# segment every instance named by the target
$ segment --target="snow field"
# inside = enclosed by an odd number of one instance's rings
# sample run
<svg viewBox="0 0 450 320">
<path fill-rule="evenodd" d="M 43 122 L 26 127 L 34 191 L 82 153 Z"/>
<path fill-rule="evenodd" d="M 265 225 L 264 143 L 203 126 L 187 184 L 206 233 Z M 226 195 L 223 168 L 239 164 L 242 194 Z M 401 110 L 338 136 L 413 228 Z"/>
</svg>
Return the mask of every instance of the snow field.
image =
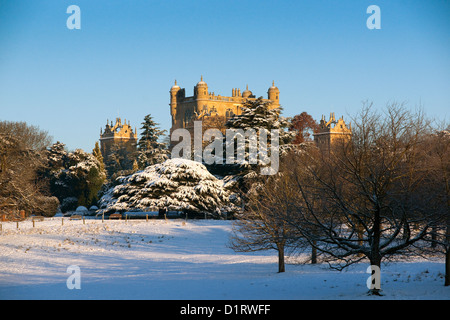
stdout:
<svg viewBox="0 0 450 320">
<path fill-rule="evenodd" d="M 297 259 L 289 258 L 285 273 L 277 273 L 277 256 L 275 251 L 248 253 L 236 253 L 227 246 L 233 221 L 209 220 L 127 220 L 99 220 L 95 219 L 75 220 L 64 219 L 64 226 L 57 217 L 36 223 L 34 229 L 31 221 L 20 222 L 17 230 L 15 222 L 2 222 L 0 240 L 0 299 L 193 299 L 250 299 L 254 300 L 277 299 L 450 299 L 450 288 L 443 286 L 444 259 L 432 260 L 417 259 L 407 262 L 393 262 L 382 266 L 381 276 L 383 297 L 370 297 L 366 295 L 367 264 L 357 264 L 341 272 L 330 270 L 327 264 L 308 265 L 296 264 Z M 68 290 L 66 282 L 70 274 L 66 272 L 68 267 L 73 265 L 80 266 L 81 289 Z"/>
</svg>

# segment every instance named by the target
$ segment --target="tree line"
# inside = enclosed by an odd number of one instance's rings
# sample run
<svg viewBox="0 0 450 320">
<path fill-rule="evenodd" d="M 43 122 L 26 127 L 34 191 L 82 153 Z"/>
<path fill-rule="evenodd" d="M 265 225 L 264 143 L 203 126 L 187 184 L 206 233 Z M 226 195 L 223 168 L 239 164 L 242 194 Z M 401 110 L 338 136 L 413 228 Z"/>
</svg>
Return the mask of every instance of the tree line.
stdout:
<svg viewBox="0 0 450 320">
<path fill-rule="evenodd" d="M 64 143 L 58 141 L 52 144 L 52 137 L 45 131 L 24 122 L 0 121 L 0 214 L 4 215 L 6 219 L 20 219 L 19 212 L 24 211 L 26 216 L 33 215 L 53 216 L 58 210 L 65 212 L 74 210 L 79 206 L 90 207 L 96 205 L 103 192 L 113 183 L 118 176 L 129 174 L 152 164 L 164 161 L 168 156 L 168 151 L 165 143 L 158 141 L 165 131 L 159 129 L 158 124 L 153 121 L 151 115 L 146 115 L 141 128 L 142 132 L 136 152 L 129 154 L 119 147 L 114 149 L 104 160 L 97 141 L 91 153 L 80 149 L 68 151 Z"/>
</svg>

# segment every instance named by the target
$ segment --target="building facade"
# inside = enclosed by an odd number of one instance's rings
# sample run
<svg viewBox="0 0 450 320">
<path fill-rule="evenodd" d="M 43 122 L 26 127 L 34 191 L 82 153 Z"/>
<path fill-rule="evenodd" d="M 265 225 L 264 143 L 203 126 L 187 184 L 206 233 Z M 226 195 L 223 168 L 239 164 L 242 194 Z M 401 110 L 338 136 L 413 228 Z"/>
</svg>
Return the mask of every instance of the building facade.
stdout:
<svg viewBox="0 0 450 320">
<path fill-rule="evenodd" d="M 335 118 L 335 113 L 330 113 L 330 118 L 327 122 L 324 115 L 323 115 L 320 121 L 318 130 L 314 135 L 314 140 L 317 146 L 323 151 L 330 151 L 333 145 L 337 145 L 343 142 L 350 141 L 352 133 L 351 128 L 351 123 L 348 127 L 344 121 L 343 116 L 337 120 Z"/>
<path fill-rule="evenodd" d="M 209 91 L 208 85 L 203 80 L 203 76 L 201 79 L 194 87 L 193 96 L 186 96 L 185 88 L 181 88 L 176 81 L 170 90 L 170 112 L 172 119 L 172 126 L 170 132 L 171 135 L 174 130 L 180 128 L 191 128 L 193 120 L 201 120 L 207 117 L 212 117 L 216 116 L 223 117 L 225 121 L 232 116 L 241 114 L 241 107 L 246 100 L 257 100 L 256 96 L 247 88 L 242 93 L 240 88 L 233 88 L 230 96 L 221 96 Z M 272 101 L 271 108 L 276 108 L 280 106 L 279 101 L 279 90 L 273 82 L 267 93 L 267 98 L 262 101 Z"/>
<path fill-rule="evenodd" d="M 104 159 L 107 159 L 111 151 L 111 147 L 114 145 L 121 149 L 125 149 L 127 153 L 131 154 L 136 151 L 137 141 L 138 140 L 136 130 L 135 128 L 134 132 L 128 120 L 128 124 L 125 118 L 123 124 L 121 118 L 116 118 L 115 124 L 111 121 L 107 120 L 107 123 L 104 130 L 100 129 L 100 136 L 101 152 Z"/>
</svg>

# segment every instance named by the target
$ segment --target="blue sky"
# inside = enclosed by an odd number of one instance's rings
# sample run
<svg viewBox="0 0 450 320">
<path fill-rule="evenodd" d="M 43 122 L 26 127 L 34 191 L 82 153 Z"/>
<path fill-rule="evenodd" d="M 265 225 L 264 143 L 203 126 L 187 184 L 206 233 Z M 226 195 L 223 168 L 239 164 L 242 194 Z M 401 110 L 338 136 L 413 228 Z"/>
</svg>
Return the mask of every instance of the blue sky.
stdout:
<svg viewBox="0 0 450 320">
<path fill-rule="evenodd" d="M 265 97 L 273 79 L 280 90 L 280 100 L 286 117 L 307 111 L 317 119 L 332 112 L 347 119 L 358 111 L 366 99 L 381 109 L 391 101 L 406 102 L 411 109 L 421 105 L 430 117 L 449 119 L 450 103 L 450 2 L 443 0 L 375 0 L 233 1 L 197 0 L 185 1 L 167 0 L 153 1 L 131 0 L 0 0 L 0 120 L 23 121 L 38 126 L 71 149 L 80 148 L 91 151 L 107 119 L 124 118 L 139 129 L 145 115 L 151 114 L 163 129 L 170 129 L 169 92 L 175 78 L 190 96 L 202 74 L 210 90 L 222 95 L 231 95 L 232 87 L 244 90 L 247 83 L 255 95 Z M 70 30 L 66 27 L 67 7 L 74 4 L 81 8 L 81 30 Z M 369 30 L 366 25 L 368 5 L 379 5 L 381 12 L 381 30 Z"/>
</svg>

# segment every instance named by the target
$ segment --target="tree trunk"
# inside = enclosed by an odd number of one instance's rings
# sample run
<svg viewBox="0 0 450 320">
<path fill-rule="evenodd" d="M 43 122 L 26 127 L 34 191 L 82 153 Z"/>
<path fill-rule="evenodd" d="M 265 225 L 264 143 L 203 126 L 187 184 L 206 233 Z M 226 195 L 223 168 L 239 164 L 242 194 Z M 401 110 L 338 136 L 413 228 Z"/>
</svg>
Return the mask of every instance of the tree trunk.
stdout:
<svg viewBox="0 0 450 320">
<path fill-rule="evenodd" d="M 445 263 L 445 286 L 450 286 L 450 212 L 448 211 L 447 211 L 446 232 L 445 242 L 445 246 L 444 247 L 446 256 Z M 449 209 L 450 207 L 450 201 L 448 197 L 447 198 L 447 205 Z"/>
<path fill-rule="evenodd" d="M 380 250 L 381 228 L 381 214 L 379 206 L 374 214 L 373 232 L 370 246 L 371 248 L 369 259 L 372 266 L 377 266 L 381 271 L 381 262 L 382 258 Z M 374 288 L 370 289 L 369 294 L 372 295 L 381 295 L 380 293 L 381 287 L 381 283 L 378 283 L 378 288 Z M 376 280 L 377 281 L 380 279 Z"/>
<path fill-rule="evenodd" d="M 317 248 L 315 247 L 316 243 L 316 241 L 313 241 L 313 243 L 311 255 L 311 264 L 316 264 L 317 262 Z"/>
<path fill-rule="evenodd" d="M 437 226 L 435 225 L 433 225 L 431 229 L 432 229 L 431 236 L 431 248 L 436 248 L 437 244 Z"/>
<path fill-rule="evenodd" d="M 278 273 L 285 272 L 285 267 L 284 250 L 284 244 L 277 244 L 278 258 Z"/>
<path fill-rule="evenodd" d="M 446 253 L 445 266 L 445 286 L 450 286 L 450 249 L 447 249 Z"/>
<path fill-rule="evenodd" d="M 373 273 L 372 273 L 375 278 L 376 279 L 372 281 L 372 284 L 374 284 L 374 288 L 369 288 L 369 295 L 376 295 L 380 296 L 381 295 L 380 290 L 381 292 L 381 257 L 382 256 L 378 255 L 374 257 L 370 257 L 370 262 L 371 266 L 375 266 L 378 267 L 378 271 L 373 269 Z"/>
</svg>

